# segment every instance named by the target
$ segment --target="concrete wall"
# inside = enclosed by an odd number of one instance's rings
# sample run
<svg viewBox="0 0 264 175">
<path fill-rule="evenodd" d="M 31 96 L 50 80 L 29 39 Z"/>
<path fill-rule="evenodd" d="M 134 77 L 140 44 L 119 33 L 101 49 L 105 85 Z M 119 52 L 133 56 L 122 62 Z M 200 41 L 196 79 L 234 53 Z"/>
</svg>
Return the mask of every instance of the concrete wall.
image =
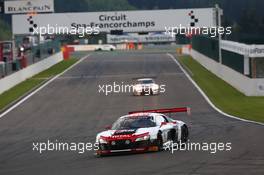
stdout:
<svg viewBox="0 0 264 175">
<path fill-rule="evenodd" d="M 29 66 L 1 79 L 0 80 L 0 94 L 9 89 L 20 83 L 33 76 L 49 68 L 59 62 L 63 60 L 62 52 L 59 52 L 43 60 Z"/>
<path fill-rule="evenodd" d="M 193 49 L 192 48 L 190 55 L 202 65 L 207 69 L 234 87 L 241 92 L 248 96 L 264 96 L 264 79 L 252 79 L 242 74 L 235 71 L 224 65 L 222 65 L 210 58 L 200 53 Z"/>
</svg>

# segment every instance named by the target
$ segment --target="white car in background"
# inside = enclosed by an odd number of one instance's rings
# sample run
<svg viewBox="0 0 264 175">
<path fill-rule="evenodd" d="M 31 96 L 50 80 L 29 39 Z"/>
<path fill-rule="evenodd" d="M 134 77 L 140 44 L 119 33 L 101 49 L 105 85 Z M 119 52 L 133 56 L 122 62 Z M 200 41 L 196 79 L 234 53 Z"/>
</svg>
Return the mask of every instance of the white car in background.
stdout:
<svg viewBox="0 0 264 175">
<path fill-rule="evenodd" d="M 95 47 L 95 50 L 98 51 L 112 51 L 116 50 L 116 47 L 112 45 L 104 44 L 106 45 L 99 45 Z"/>
<path fill-rule="evenodd" d="M 133 92 L 135 96 L 146 95 L 155 95 L 159 94 L 159 85 L 155 83 L 154 79 L 150 78 L 140 78 L 142 79 L 137 79 L 135 84 L 133 86 Z"/>
</svg>

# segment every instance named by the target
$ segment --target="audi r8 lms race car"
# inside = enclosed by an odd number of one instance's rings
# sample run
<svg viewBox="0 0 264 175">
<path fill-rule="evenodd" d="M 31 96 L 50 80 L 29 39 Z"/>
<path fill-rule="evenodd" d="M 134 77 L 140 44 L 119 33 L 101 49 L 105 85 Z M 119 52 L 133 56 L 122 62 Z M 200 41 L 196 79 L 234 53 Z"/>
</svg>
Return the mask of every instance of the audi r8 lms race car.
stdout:
<svg viewBox="0 0 264 175">
<path fill-rule="evenodd" d="M 146 95 L 155 95 L 159 94 L 159 85 L 155 83 L 154 79 L 150 78 L 140 78 L 142 79 L 137 79 L 136 82 L 133 87 L 134 93 L 135 96 Z"/>
<path fill-rule="evenodd" d="M 175 120 L 165 115 L 164 113 L 189 112 L 191 110 L 185 107 L 183 108 L 161 109 L 142 111 L 137 111 L 131 112 L 127 115 L 120 117 L 108 130 L 98 133 L 96 137 L 96 143 L 98 144 L 99 148 L 96 153 L 99 156 L 114 154 L 115 153 L 130 152 L 134 153 L 141 152 L 161 151 L 164 145 L 169 143 L 180 142 L 187 142 L 189 135 L 188 129 L 187 125 L 183 121 Z"/>
</svg>

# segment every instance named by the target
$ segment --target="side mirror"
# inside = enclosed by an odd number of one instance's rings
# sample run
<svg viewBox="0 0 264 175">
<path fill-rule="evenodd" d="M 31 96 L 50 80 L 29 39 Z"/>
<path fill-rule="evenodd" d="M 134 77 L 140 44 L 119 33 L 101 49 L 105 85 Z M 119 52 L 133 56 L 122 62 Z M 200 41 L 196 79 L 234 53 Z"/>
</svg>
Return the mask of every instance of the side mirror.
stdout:
<svg viewBox="0 0 264 175">
<path fill-rule="evenodd" d="M 104 127 L 106 130 L 110 130 L 112 126 L 111 125 L 107 125 Z"/>
</svg>

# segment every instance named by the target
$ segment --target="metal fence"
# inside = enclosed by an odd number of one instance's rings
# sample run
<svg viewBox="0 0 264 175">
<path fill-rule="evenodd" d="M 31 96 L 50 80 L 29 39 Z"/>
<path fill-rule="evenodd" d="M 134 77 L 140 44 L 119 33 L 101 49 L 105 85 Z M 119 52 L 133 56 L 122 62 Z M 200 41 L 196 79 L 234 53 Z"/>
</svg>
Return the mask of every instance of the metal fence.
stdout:
<svg viewBox="0 0 264 175">
<path fill-rule="evenodd" d="M 219 44 L 218 39 L 209 37 L 208 36 L 198 35 L 199 36 L 194 36 L 192 39 L 192 47 L 197 51 L 218 62 L 219 62 Z M 222 64 L 223 64 L 236 71 L 242 74 L 244 74 L 244 56 L 239 54 L 223 50 L 222 51 Z M 250 69 L 250 74 L 247 76 L 252 77 L 252 73 Z"/>
<path fill-rule="evenodd" d="M 193 49 L 194 49 L 210 58 L 211 58 L 216 61 L 219 62 L 219 44 L 217 39 L 209 37 L 210 36 L 197 35 L 192 37 L 192 45 Z"/>
<path fill-rule="evenodd" d="M 223 64 L 236 71 L 242 74 L 244 74 L 244 56 L 242 55 L 224 50 L 222 50 L 222 64 Z"/>
<path fill-rule="evenodd" d="M 192 39 L 192 47 L 197 51 L 218 62 L 219 62 L 219 53 L 218 48 L 219 50 L 219 44 L 217 40 L 218 39 L 207 37 L 209 36 L 205 36 L 199 35 L 201 36 L 194 36 Z M 236 71 L 242 74 L 244 74 L 244 55 L 228 51 L 222 49 L 222 64 L 223 64 Z M 249 75 L 245 75 L 251 78 L 264 78 L 264 58 L 249 58 L 250 60 L 249 71 Z"/>
<path fill-rule="evenodd" d="M 0 62 L 0 78 L 2 78 L 13 73 L 22 69 L 28 66 L 38 62 L 50 56 L 51 55 L 56 53 L 60 51 L 60 47 L 61 47 L 59 40 L 53 40 L 37 45 L 39 46 L 34 46 L 24 52 L 24 57 L 20 56 L 21 57 L 17 57 L 11 61 L 4 62 Z"/>
<path fill-rule="evenodd" d="M 252 64 L 253 76 L 255 76 L 255 78 L 264 78 L 264 58 L 254 58 L 252 62 L 253 62 Z"/>
</svg>

